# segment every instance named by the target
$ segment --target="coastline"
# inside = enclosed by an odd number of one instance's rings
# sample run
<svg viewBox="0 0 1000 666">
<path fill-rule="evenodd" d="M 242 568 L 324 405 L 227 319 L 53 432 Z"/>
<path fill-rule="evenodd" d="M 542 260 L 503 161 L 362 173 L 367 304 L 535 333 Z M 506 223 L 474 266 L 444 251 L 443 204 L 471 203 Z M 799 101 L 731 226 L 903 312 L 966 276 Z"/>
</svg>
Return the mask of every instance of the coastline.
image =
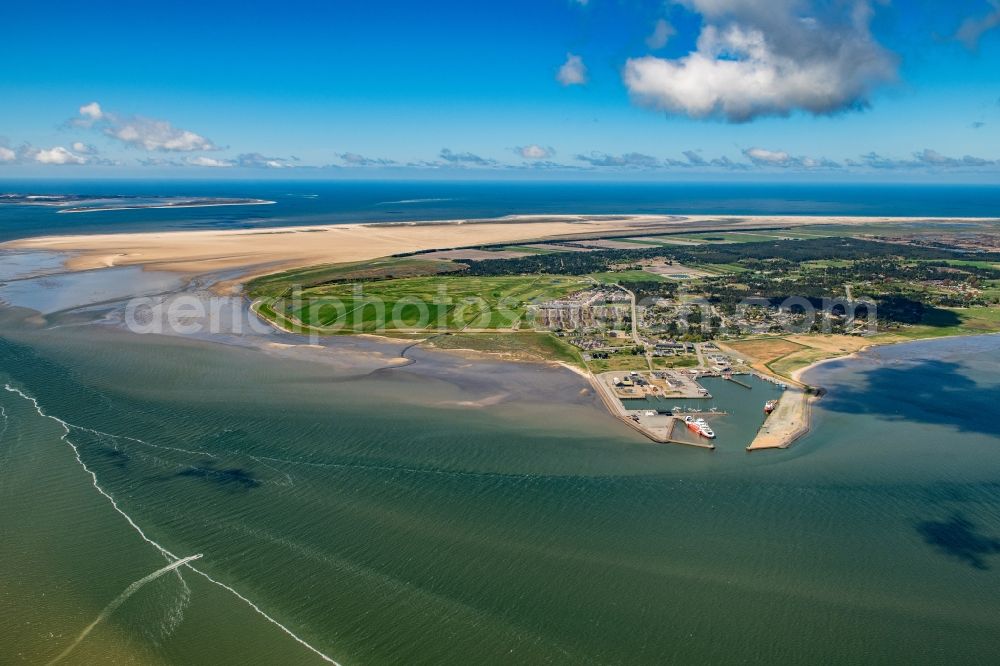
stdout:
<svg viewBox="0 0 1000 666">
<path fill-rule="evenodd" d="M 237 229 L 38 236 L 0 243 L 0 248 L 74 252 L 67 268 L 81 269 L 123 265 L 153 266 L 182 273 L 201 273 L 231 269 L 246 279 L 252 272 L 275 271 L 317 264 L 352 262 L 417 251 L 452 249 L 462 247 L 619 235 L 669 234 L 701 231 L 750 229 L 765 224 L 790 228 L 817 225 L 905 224 L 916 221 L 941 223 L 992 220 L 997 218 L 947 218 L 826 216 L 642 215 L 514 215 L 500 218 L 443 220 L 420 222 L 382 222 Z"/>
<path fill-rule="evenodd" d="M 787 448 L 810 432 L 813 404 L 829 393 L 824 387 L 807 384 L 804 380 L 805 376 L 823 365 L 838 361 L 860 359 L 862 355 L 876 348 L 910 344 L 915 344 L 984 336 L 998 336 L 1000 333 L 980 332 L 972 332 L 928 338 L 904 339 L 877 341 L 849 353 L 818 360 L 791 373 L 790 378 L 802 387 L 813 390 L 811 395 L 801 391 L 802 396 L 795 401 L 800 405 L 801 417 L 785 418 L 783 424 L 793 425 L 793 427 L 784 427 L 779 435 L 763 433 L 756 438 L 747 451 Z"/>
<path fill-rule="evenodd" d="M 139 205 L 108 207 L 88 207 L 66 208 L 56 210 L 57 214 L 73 214 L 97 212 L 111 212 L 123 210 L 175 209 L 187 209 L 232 206 L 245 206 L 270 205 L 278 203 L 272 200 L 247 200 L 249 201 L 209 203 L 172 204 Z"/>
<path fill-rule="evenodd" d="M 405 252 L 595 236 L 673 233 L 717 227 L 733 230 L 767 224 L 791 226 L 908 222 L 929 219 L 904 217 L 802 216 L 558 215 L 512 215 L 504 218 L 395 223 L 367 223 L 229 230 L 176 231 L 35 237 L 0 243 L 0 249 L 41 250 L 64 254 L 66 270 L 73 272 L 120 266 L 139 266 L 146 270 L 170 271 L 187 277 L 226 274 L 210 288 L 216 292 L 236 292 L 243 283 L 256 276 L 316 264 L 361 261 Z M 823 392 L 814 393 L 801 381 L 809 372 L 824 363 L 855 356 L 873 347 L 915 340 L 878 340 L 850 353 L 823 358 L 783 376 L 764 366 L 755 368 L 772 379 L 791 382 L 787 393 L 746 450 L 785 449 L 810 431 L 812 405 Z M 592 374 L 562 361 L 513 357 L 509 354 L 473 349 L 436 349 L 440 351 L 563 367 L 589 382 L 593 389 Z M 222 203 L 205 205 L 257 205 L 248 203 Z M 941 218 L 953 221 L 991 218 Z M 618 411 L 605 402 L 605 406 L 614 417 Z M 263 317 L 278 331 L 285 329 Z M 414 338 L 416 345 L 427 340 Z"/>
</svg>

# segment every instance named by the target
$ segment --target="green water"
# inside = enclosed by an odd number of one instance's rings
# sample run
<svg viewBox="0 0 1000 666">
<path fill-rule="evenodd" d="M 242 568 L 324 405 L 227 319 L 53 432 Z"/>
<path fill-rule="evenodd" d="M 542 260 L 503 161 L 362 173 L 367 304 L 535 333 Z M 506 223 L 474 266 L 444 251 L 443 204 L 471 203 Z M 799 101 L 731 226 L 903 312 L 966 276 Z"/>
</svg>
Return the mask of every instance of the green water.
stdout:
<svg viewBox="0 0 1000 666">
<path fill-rule="evenodd" d="M 140 588 L 74 650 L 64 663 L 323 664 L 321 654 L 343 664 L 996 663 L 1000 659 L 1000 338 L 946 342 L 824 367 L 809 380 L 832 389 L 820 406 L 814 432 L 787 451 L 746 455 L 738 444 L 715 452 L 651 445 L 601 411 L 572 373 L 535 366 L 444 360 L 418 354 L 418 364 L 358 379 L 332 375 L 329 366 L 199 341 L 135 335 L 95 324 L 44 328 L 19 311 L 0 311 L 0 663 L 46 663 L 71 643 L 116 595 L 168 562 L 151 541 L 178 557 L 203 554 L 198 562 Z M 459 406 L 500 393 L 507 397 L 487 408 Z M 760 412 L 757 388 L 749 411 Z"/>
</svg>

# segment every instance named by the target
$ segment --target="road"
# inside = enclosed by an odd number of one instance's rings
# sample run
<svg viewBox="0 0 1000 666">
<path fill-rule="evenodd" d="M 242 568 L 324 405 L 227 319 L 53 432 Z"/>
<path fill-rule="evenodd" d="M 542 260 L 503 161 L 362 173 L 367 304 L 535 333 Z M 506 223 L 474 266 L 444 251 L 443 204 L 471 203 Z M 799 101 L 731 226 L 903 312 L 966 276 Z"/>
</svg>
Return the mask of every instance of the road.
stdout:
<svg viewBox="0 0 1000 666">
<path fill-rule="evenodd" d="M 630 297 L 631 317 L 631 332 L 632 338 L 635 344 L 643 348 L 648 368 L 650 372 L 654 371 L 651 353 L 639 334 L 638 327 L 638 321 L 637 300 L 635 294 L 631 291 L 619 284 L 614 285 L 625 292 Z"/>
</svg>

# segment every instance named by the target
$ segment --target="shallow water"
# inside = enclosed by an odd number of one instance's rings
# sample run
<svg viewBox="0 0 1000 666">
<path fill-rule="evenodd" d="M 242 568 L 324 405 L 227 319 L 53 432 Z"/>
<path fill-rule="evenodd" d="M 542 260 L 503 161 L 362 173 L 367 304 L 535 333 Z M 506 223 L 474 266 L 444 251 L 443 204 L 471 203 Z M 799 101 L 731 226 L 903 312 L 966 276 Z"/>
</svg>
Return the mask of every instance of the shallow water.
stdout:
<svg viewBox="0 0 1000 666">
<path fill-rule="evenodd" d="M 47 329 L 22 310 L 0 311 L 0 380 L 66 423 L 79 463 L 61 425 L 19 393 L 1 389 L 0 484 L 4 611 L 0 616 L 0 662 L 43 662 L 59 653 L 128 585 L 163 567 L 167 560 L 136 529 L 178 557 L 202 553 L 196 567 L 225 588 L 185 568 L 144 586 L 82 642 L 71 657 L 78 663 L 324 663 L 316 651 L 343 663 L 587 663 L 948 661 L 993 662 L 999 658 L 1000 601 L 994 593 L 1000 580 L 1000 439 L 995 428 L 1000 380 L 1000 337 L 978 338 L 886 348 L 816 369 L 808 380 L 831 390 L 817 408 L 816 430 L 789 450 L 750 455 L 726 449 L 713 453 L 651 444 L 607 416 L 573 373 L 531 365 L 486 363 L 416 349 L 415 365 L 348 378 L 325 364 L 197 340 L 136 335 L 100 324 Z M 83 464 L 132 521 L 132 526 L 96 489 Z M 751 400 L 740 408 L 759 414 L 761 396 L 741 389 Z M 248 600 L 302 641 L 253 610 Z"/>
<path fill-rule="evenodd" d="M 137 297 L 151 296 L 179 289 L 185 281 L 174 273 L 147 271 L 138 266 L 129 266 L 70 273 L 53 274 L 20 279 L 0 284 L 0 302 L 13 306 L 30 308 L 44 314 Z"/>
</svg>

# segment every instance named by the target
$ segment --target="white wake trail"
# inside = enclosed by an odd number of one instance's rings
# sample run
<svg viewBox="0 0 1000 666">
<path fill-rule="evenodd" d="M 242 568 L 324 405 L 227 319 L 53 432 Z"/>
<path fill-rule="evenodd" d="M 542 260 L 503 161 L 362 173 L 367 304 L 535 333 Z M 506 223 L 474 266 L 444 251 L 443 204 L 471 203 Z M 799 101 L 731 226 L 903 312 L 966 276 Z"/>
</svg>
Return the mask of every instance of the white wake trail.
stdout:
<svg viewBox="0 0 1000 666">
<path fill-rule="evenodd" d="M 176 561 L 132 583 L 119 595 L 102 610 L 92 623 L 88 625 L 72 643 L 61 653 L 49 662 L 48 666 L 55 664 L 69 655 L 91 632 L 97 625 L 104 621 L 142 587 L 163 575 L 175 570 L 184 565 L 201 558 L 203 554 L 197 554 Z"/>
<path fill-rule="evenodd" d="M 114 498 L 99 485 L 96 475 L 82 460 L 78 447 L 68 438 L 74 426 L 59 418 L 45 413 L 37 399 L 6 383 L 4 389 L 18 395 L 33 404 L 37 413 L 41 416 L 60 424 L 65 432 L 61 439 L 71 447 L 78 463 L 91 478 L 94 487 L 145 541 L 171 560 L 179 560 L 177 556 L 146 535 L 130 516 L 121 509 Z M 326 662 L 337 666 L 341 666 L 338 662 L 311 645 L 265 612 L 250 600 L 231 587 L 214 579 L 206 573 L 196 568 L 192 564 L 187 564 L 188 568 L 214 584 L 228 591 L 248 605 L 257 613 L 302 646 L 312 652 Z"/>
</svg>

